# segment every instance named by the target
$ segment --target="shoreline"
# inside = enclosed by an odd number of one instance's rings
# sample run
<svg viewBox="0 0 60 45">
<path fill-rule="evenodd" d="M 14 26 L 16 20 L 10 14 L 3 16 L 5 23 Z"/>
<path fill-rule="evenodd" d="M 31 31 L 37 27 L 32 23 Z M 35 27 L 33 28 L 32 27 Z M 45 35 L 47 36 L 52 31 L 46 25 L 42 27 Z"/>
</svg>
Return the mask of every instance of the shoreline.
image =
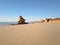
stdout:
<svg viewBox="0 0 60 45">
<path fill-rule="evenodd" d="M 0 45 L 51 45 L 49 44 L 54 45 L 60 45 L 60 22 L 58 23 L 40 23 L 28 24 L 16 25 L 12 25 L 0 26 Z"/>
</svg>

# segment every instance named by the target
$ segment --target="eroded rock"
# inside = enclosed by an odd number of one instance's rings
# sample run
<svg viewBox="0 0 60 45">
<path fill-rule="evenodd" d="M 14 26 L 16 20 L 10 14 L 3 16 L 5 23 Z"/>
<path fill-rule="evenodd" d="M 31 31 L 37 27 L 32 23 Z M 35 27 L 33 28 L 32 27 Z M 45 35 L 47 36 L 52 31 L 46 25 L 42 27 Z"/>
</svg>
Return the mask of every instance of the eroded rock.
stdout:
<svg viewBox="0 0 60 45">
<path fill-rule="evenodd" d="M 25 24 L 26 23 L 24 18 L 21 16 L 20 15 L 18 22 L 18 24 Z"/>
</svg>

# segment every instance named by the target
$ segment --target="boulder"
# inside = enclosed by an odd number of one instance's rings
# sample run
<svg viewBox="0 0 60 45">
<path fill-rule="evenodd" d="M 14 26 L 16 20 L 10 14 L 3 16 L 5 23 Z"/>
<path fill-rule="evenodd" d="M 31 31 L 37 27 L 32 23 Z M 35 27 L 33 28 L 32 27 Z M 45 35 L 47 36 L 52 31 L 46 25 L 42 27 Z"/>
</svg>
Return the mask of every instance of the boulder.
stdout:
<svg viewBox="0 0 60 45">
<path fill-rule="evenodd" d="M 18 22 L 18 24 L 25 24 L 25 19 L 21 16 L 20 15 Z"/>
</svg>

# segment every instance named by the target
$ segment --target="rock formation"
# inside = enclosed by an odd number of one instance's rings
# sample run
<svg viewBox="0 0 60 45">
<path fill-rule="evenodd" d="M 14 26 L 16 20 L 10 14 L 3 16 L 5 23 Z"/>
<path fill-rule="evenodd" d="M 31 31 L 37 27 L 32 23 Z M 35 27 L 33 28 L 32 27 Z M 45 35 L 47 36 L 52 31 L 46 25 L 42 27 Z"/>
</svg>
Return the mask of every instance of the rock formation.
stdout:
<svg viewBox="0 0 60 45">
<path fill-rule="evenodd" d="M 56 22 L 60 22 L 60 18 L 54 18 L 53 21 Z"/>
<path fill-rule="evenodd" d="M 20 15 L 18 22 L 18 24 L 25 24 L 25 19 L 21 16 Z"/>
<path fill-rule="evenodd" d="M 53 18 L 55 19 L 51 18 L 47 19 L 49 18 L 45 19 L 45 22 L 60 22 L 60 18 Z"/>
<path fill-rule="evenodd" d="M 54 20 L 52 19 L 47 19 L 49 18 L 45 19 L 45 22 L 52 22 Z"/>
<path fill-rule="evenodd" d="M 45 20 L 41 20 L 41 23 L 45 22 Z"/>
</svg>

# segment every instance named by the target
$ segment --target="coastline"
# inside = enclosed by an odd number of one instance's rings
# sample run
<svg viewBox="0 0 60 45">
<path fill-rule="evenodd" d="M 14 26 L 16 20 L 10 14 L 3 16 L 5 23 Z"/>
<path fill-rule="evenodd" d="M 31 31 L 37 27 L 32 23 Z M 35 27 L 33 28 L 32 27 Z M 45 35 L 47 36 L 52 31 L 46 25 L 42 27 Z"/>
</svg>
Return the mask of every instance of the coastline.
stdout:
<svg viewBox="0 0 60 45">
<path fill-rule="evenodd" d="M 51 45 L 49 44 L 54 45 L 60 45 L 60 22 L 55 22 L 57 23 L 38 23 L 30 24 L 16 25 L 12 25 L 0 26 L 0 45 Z"/>
</svg>

